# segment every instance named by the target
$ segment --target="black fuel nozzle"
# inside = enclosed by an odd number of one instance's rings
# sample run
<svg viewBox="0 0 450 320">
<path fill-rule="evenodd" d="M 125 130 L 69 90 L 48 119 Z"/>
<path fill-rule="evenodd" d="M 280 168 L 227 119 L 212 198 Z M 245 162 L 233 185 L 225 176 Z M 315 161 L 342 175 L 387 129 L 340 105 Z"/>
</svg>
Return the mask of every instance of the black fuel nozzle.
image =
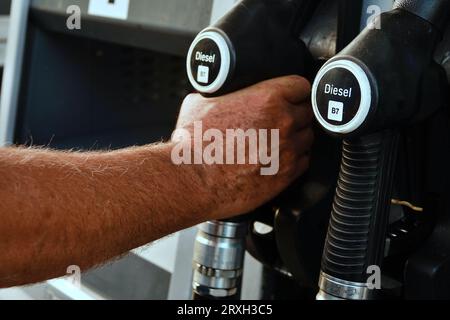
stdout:
<svg viewBox="0 0 450 320">
<path fill-rule="evenodd" d="M 201 94 L 207 96 L 219 96 L 251 85 L 264 80 L 286 75 L 296 74 L 311 78 L 314 71 L 314 62 L 306 46 L 300 39 L 300 31 L 308 21 L 319 1 L 313 0 L 244 0 L 237 3 L 233 9 L 216 24 L 207 28 L 200 33 L 192 43 L 187 58 L 187 72 L 191 84 Z"/>
<path fill-rule="evenodd" d="M 301 30 L 309 20 L 319 1 L 315 0 L 242 0 L 223 18 L 216 24 L 203 30 L 192 43 L 187 58 L 187 73 L 192 86 L 203 96 L 220 96 L 274 77 L 296 74 L 311 78 L 315 68 L 315 63 L 307 47 L 300 39 Z M 200 226 L 195 245 L 193 261 L 194 268 L 193 285 L 193 299 L 239 299 L 248 223 L 247 217 L 223 221 L 210 221 Z"/>
<path fill-rule="evenodd" d="M 378 286 L 368 283 L 374 266 L 381 268 L 384 257 L 384 251 L 392 192 L 393 178 L 397 155 L 397 142 L 401 128 L 422 121 L 443 105 L 442 82 L 446 76 L 433 59 L 434 51 L 441 38 L 441 29 L 448 19 L 448 1 L 409 0 L 396 2 L 394 10 L 381 15 L 348 46 L 334 58 L 327 62 L 319 72 L 313 85 L 312 102 L 316 118 L 321 126 L 330 134 L 344 139 L 342 161 L 322 263 L 319 299 L 369 299 L 376 296 Z M 433 9 L 428 5 L 434 1 Z"/>
</svg>

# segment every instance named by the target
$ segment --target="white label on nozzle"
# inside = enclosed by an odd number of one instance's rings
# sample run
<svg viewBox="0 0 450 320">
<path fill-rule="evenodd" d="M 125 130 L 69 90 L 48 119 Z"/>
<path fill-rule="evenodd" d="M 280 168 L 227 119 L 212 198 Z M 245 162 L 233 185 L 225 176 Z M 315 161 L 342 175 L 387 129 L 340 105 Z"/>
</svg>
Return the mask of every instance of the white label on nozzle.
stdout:
<svg viewBox="0 0 450 320">
<path fill-rule="evenodd" d="M 203 83 L 207 84 L 209 81 L 209 67 L 205 66 L 199 66 L 198 69 L 197 80 L 199 83 Z"/>
<path fill-rule="evenodd" d="M 334 121 L 341 122 L 343 121 L 343 117 L 344 105 L 342 102 L 339 102 L 331 100 L 330 102 L 329 100 L 328 111 L 328 119 Z"/>
<path fill-rule="evenodd" d="M 196 52 L 195 59 L 197 61 L 205 62 L 210 63 L 214 63 L 215 61 L 216 55 L 208 55 L 201 52 Z"/>
</svg>

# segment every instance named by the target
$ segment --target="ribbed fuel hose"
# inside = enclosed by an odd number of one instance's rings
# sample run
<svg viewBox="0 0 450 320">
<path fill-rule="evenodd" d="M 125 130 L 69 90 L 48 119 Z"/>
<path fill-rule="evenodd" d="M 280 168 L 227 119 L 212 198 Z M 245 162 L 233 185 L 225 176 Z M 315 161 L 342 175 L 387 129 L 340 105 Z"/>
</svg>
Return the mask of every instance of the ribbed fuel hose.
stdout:
<svg viewBox="0 0 450 320">
<path fill-rule="evenodd" d="M 370 266 L 380 266 L 384 256 L 385 235 L 389 217 L 390 199 L 392 188 L 393 174 L 397 156 L 398 135 L 390 130 L 363 137 L 344 141 L 342 161 L 331 217 L 328 234 L 325 245 L 322 263 L 322 269 L 319 298 L 358 299 L 369 299 L 373 293 L 367 288 L 368 270 Z"/>
</svg>

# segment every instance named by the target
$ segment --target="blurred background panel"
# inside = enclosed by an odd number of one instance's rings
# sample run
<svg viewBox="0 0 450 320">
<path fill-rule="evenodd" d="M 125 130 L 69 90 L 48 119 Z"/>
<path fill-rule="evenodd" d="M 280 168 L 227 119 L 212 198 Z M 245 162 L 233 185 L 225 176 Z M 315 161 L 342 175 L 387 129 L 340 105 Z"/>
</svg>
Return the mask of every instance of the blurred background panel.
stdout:
<svg viewBox="0 0 450 320">
<path fill-rule="evenodd" d="M 3 0 L 1 1 L 0 2 L 0 15 L 5 15 L 9 14 L 11 4 L 11 0 Z"/>
<path fill-rule="evenodd" d="M 3 70 L 4 63 L 5 59 L 6 47 L 6 43 L 8 31 L 9 21 L 9 14 L 11 2 L 10 0 L 4 0 L 0 1 L 0 89 L 1 87 Z M 1 89 L 0 90 L 0 95 L 1 93 Z"/>
</svg>

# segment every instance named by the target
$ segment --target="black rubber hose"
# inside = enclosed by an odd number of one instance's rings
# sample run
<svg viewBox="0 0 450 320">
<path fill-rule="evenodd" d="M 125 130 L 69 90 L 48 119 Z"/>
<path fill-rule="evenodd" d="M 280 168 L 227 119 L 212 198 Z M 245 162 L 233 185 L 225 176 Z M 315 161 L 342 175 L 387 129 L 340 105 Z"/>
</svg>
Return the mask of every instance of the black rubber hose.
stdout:
<svg viewBox="0 0 450 320">
<path fill-rule="evenodd" d="M 393 173 L 397 155 L 397 134 L 387 131 L 368 136 L 344 141 L 342 163 L 327 237 L 322 262 L 322 271 L 329 275 L 342 280 L 360 283 L 367 283 L 367 267 L 374 265 L 380 266 L 384 256 L 385 235 L 388 222 L 393 180 Z"/>
</svg>

